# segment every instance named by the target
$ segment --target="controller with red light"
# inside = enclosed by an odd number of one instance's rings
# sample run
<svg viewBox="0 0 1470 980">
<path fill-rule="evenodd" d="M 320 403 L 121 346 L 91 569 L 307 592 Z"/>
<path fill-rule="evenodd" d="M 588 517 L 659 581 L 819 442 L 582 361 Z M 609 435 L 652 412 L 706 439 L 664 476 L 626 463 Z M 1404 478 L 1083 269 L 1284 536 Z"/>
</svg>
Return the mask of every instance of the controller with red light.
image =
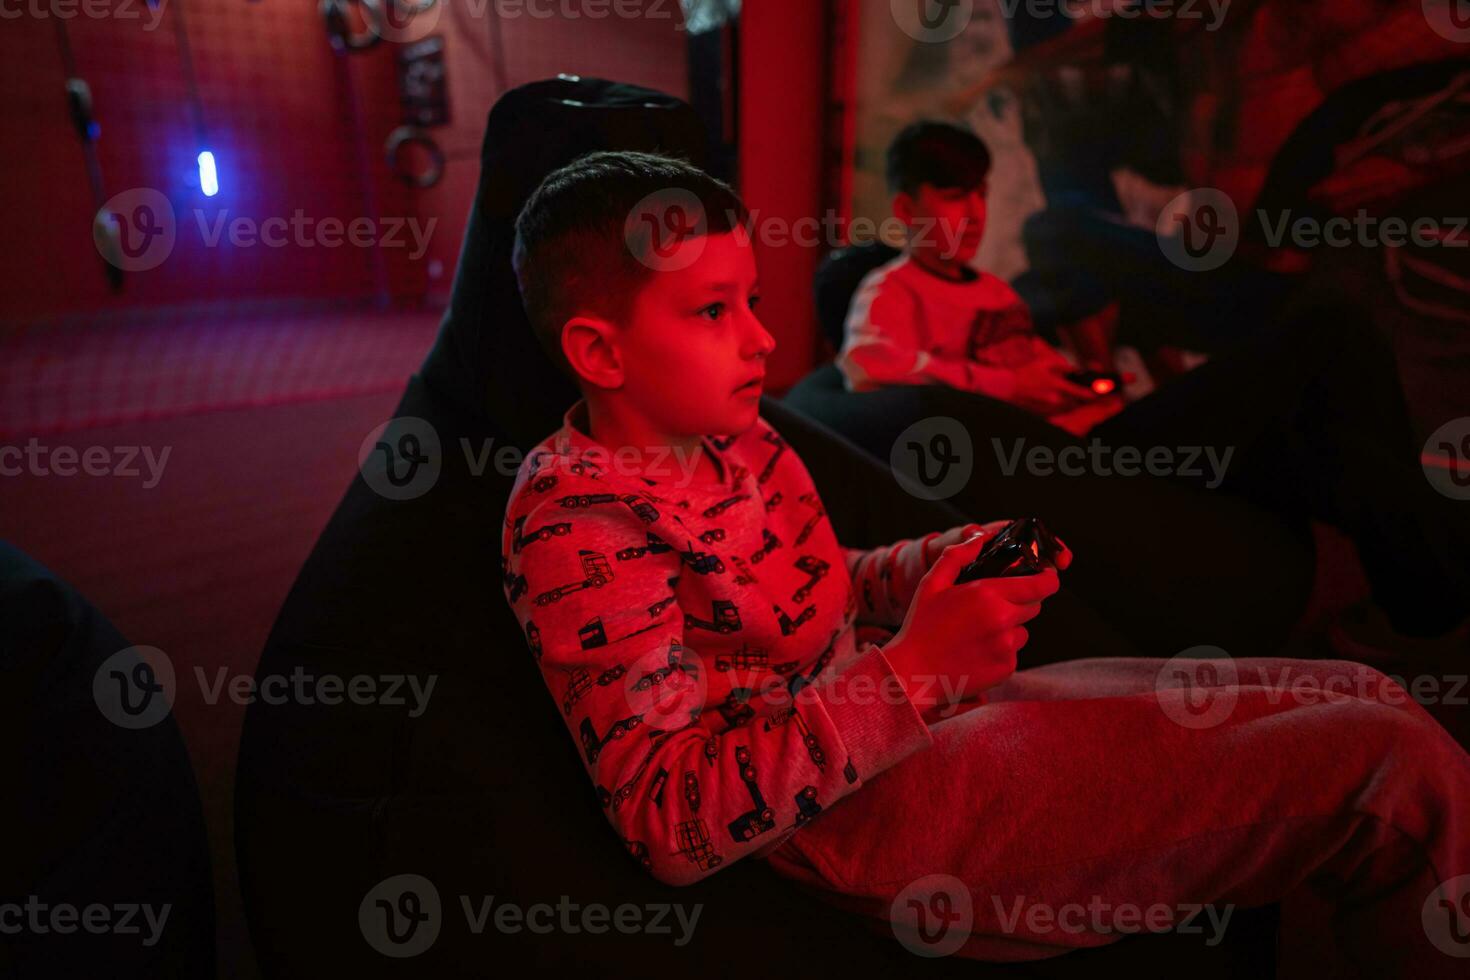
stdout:
<svg viewBox="0 0 1470 980">
<path fill-rule="evenodd" d="M 1068 380 L 1082 387 L 1087 388 L 1095 394 L 1100 396 L 1116 393 L 1122 389 L 1125 379 L 1121 374 L 1114 372 L 1108 372 L 1084 370 L 1079 370 L 1065 374 Z"/>
<path fill-rule="evenodd" d="M 1038 518 L 1022 518 L 1011 522 L 983 546 L 977 557 L 961 569 L 955 581 L 959 584 L 983 578 L 1008 577 L 1039 574 L 1061 554 L 1062 546 Z"/>
</svg>

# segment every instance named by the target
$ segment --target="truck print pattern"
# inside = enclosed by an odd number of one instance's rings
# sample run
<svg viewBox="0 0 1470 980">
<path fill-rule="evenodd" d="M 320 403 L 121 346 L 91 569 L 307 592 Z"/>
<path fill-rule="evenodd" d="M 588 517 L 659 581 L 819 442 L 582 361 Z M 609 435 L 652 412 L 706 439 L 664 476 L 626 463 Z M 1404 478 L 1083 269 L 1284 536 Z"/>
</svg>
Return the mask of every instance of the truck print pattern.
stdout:
<svg viewBox="0 0 1470 980">
<path fill-rule="evenodd" d="M 821 691 L 850 666 L 871 661 L 878 648 L 855 637 L 858 624 L 897 630 L 925 568 L 927 536 L 867 550 L 840 546 L 803 462 L 763 419 L 738 436 L 702 440 L 722 479 L 717 485 L 622 474 L 608 464 L 613 455 L 583 431 L 585 402 L 578 402 L 559 429 L 528 453 L 507 506 L 502 545 L 502 590 L 520 622 L 554 704 L 579 747 L 597 797 L 624 848 L 657 878 L 677 885 L 693 882 L 740 858 L 769 850 L 874 773 L 853 766 L 854 751 Z M 835 756 L 847 762 L 840 770 L 827 762 Z"/>
</svg>

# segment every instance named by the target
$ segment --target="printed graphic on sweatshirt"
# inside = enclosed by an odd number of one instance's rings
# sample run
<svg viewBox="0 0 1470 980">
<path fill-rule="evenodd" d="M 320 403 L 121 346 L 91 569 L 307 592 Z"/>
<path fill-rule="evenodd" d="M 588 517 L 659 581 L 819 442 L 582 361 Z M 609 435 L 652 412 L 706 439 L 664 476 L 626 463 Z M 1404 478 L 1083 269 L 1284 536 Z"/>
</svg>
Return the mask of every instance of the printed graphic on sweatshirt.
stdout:
<svg viewBox="0 0 1470 980">
<path fill-rule="evenodd" d="M 629 854 L 662 880 L 687 884 L 743 856 L 773 847 L 861 783 L 839 726 L 820 698 L 794 696 L 841 671 L 871 648 L 855 641 L 855 622 L 899 626 L 924 566 L 922 541 L 905 541 L 867 551 L 839 545 L 818 492 L 795 451 L 763 420 L 736 437 L 709 437 L 725 482 L 680 486 L 593 465 L 585 451 L 597 445 L 573 420 L 586 424 L 580 401 L 557 431 L 527 455 L 506 510 L 502 548 L 503 587 L 557 709 L 575 740 L 600 802 Z"/>
</svg>

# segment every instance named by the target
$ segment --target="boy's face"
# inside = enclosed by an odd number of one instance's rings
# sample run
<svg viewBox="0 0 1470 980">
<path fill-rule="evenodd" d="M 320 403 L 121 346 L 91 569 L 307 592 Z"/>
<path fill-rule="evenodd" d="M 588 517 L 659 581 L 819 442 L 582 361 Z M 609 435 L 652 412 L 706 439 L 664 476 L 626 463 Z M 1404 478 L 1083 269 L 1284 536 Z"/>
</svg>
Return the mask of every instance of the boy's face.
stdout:
<svg viewBox="0 0 1470 980">
<path fill-rule="evenodd" d="M 710 434 L 735 435 L 748 429 L 756 421 L 763 382 L 747 383 L 765 376 L 766 360 L 776 343 L 753 312 L 758 299 L 757 271 L 752 244 L 747 234 L 728 233 L 705 236 L 699 257 L 684 269 L 652 272 L 630 305 L 628 322 L 615 334 L 622 356 L 623 382 L 618 394 L 657 430 L 684 436 Z"/>
<path fill-rule="evenodd" d="M 968 265 L 977 253 L 983 238 L 987 214 L 986 194 L 987 184 L 971 188 L 944 188 L 922 183 L 916 196 L 901 191 L 894 200 L 894 213 L 910 230 L 910 252 L 923 252 L 925 256 L 958 265 Z"/>
</svg>

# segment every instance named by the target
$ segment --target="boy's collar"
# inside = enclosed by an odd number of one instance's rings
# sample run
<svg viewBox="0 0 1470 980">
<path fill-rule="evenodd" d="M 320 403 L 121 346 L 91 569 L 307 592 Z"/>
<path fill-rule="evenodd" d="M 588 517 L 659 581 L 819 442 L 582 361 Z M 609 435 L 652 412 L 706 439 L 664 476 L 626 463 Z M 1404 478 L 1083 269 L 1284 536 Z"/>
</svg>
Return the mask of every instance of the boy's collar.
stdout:
<svg viewBox="0 0 1470 980">
<path fill-rule="evenodd" d="M 982 275 L 969 266 L 963 267 L 963 271 L 960 277 L 950 276 L 926 265 L 910 254 L 909 259 L 918 269 L 929 275 L 948 283 L 960 285 L 970 284 L 980 280 Z"/>
<path fill-rule="evenodd" d="M 584 395 L 571 405 L 563 415 L 563 424 L 556 434 L 553 443 L 556 454 L 578 456 L 583 455 L 590 449 L 594 449 L 610 458 L 612 450 L 592 437 L 589 432 L 590 428 L 586 399 Z M 723 452 L 709 435 L 701 435 L 701 443 L 720 474 L 720 488 L 730 484 L 731 468 Z"/>
</svg>

